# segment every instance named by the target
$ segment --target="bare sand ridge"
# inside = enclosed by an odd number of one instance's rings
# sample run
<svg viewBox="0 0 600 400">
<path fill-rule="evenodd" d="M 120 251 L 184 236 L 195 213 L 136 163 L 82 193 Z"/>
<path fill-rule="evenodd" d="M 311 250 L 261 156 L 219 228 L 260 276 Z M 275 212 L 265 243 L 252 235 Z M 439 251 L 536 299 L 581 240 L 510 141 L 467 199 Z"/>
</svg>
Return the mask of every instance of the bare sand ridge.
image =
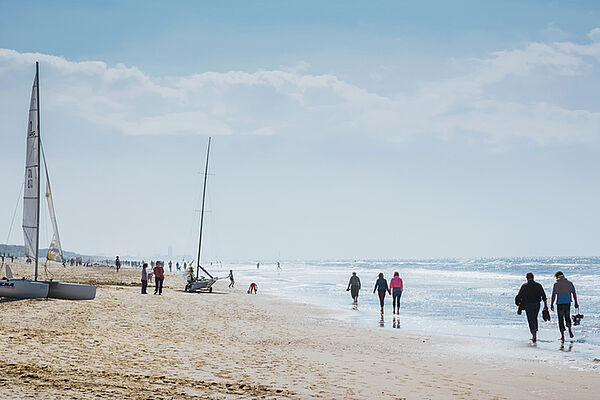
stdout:
<svg viewBox="0 0 600 400">
<path fill-rule="evenodd" d="M 41 300 L 0 300 L 2 319 L 0 329 L 0 399 L 48 398 L 57 399 L 190 399 L 194 398 L 225 399 L 554 399 L 560 398 L 597 399 L 600 392 L 599 372 L 552 367 L 540 362 L 517 362 L 505 360 L 476 360 L 451 355 L 447 350 L 457 343 L 450 338 L 420 337 L 395 330 L 359 327 L 335 320 L 324 310 L 263 295 L 247 295 L 247 282 L 239 282 L 235 290 L 227 290 L 227 282 L 218 282 L 212 294 L 190 294 L 183 291 L 183 282 L 167 273 L 163 296 L 139 294 L 139 270 L 77 267 L 55 266 L 50 267 L 55 279 L 99 285 L 96 299 L 91 301 Z M 16 276 L 32 276 L 32 267 L 21 264 L 12 268 Z"/>
</svg>

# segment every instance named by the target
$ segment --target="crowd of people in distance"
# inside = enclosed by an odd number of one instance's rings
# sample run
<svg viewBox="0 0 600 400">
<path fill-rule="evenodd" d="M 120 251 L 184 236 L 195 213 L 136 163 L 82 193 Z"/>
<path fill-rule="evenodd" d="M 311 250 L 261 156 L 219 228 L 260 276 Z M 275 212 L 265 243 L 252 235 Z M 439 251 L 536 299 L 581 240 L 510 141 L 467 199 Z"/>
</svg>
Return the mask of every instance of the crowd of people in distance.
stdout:
<svg viewBox="0 0 600 400">
<path fill-rule="evenodd" d="M 2 252 L 0 255 L 2 263 L 4 263 L 6 258 L 7 261 L 10 257 L 11 263 L 14 262 L 14 255 L 12 255 L 8 253 Z"/>
</svg>

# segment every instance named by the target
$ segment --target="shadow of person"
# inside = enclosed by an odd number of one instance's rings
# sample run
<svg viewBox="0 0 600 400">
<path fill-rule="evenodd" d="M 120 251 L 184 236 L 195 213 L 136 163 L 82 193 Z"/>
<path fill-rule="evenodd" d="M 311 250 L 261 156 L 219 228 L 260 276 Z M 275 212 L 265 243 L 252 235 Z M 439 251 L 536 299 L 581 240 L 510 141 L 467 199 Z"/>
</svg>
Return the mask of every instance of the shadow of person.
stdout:
<svg viewBox="0 0 600 400">
<path fill-rule="evenodd" d="M 398 329 L 402 328 L 401 327 L 400 319 L 395 317 L 393 319 L 393 328 Z"/>
<path fill-rule="evenodd" d="M 384 327 L 385 326 L 384 317 L 383 313 L 382 312 L 381 317 L 379 322 L 379 326 L 381 327 Z"/>
</svg>

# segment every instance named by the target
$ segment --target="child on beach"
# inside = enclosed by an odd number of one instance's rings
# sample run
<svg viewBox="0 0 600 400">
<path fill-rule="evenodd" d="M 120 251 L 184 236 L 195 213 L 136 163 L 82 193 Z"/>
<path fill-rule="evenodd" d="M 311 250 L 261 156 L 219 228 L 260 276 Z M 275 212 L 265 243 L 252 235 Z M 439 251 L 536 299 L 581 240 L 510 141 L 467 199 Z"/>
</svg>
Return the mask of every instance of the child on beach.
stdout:
<svg viewBox="0 0 600 400">
<path fill-rule="evenodd" d="M 257 287 L 256 283 L 252 282 L 248 290 L 248 294 L 252 294 L 254 292 L 255 295 L 257 292 Z"/>
<path fill-rule="evenodd" d="M 229 275 L 230 283 L 228 287 L 230 288 L 234 288 L 234 285 L 235 283 L 232 270 L 230 270 Z"/>
</svg>

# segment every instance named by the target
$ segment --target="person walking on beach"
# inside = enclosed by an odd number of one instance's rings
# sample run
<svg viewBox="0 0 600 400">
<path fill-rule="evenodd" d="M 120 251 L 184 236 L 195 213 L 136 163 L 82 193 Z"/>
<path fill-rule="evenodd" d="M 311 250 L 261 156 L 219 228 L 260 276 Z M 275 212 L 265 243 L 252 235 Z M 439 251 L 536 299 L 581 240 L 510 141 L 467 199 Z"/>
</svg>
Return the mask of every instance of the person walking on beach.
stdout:
<svg viewBox="0 0 600 400">
<path fill-rule="evenodd" d="M 575 308 L 579 308 L 577 297 L 574 286 L 570 281 L 566 279 L 564 275 L 561 271 L 557 271 L 555 274 L 556 281 L 553 286 L 551 301 L 551 310 L 554 311 L 554 303 L 556 299 L 559 328 L 561 335 L 561 341 L 564 342 L 565 340 L 564 334 L 566 325 L 568 329 L 570 338 L 574 337 L 571 326 L 570 308 L 573 296 Z"/>
<path fill-rule="evenodd" d="M 399 272 L 394 272 L 394 276 L 390 281 L 390 289 L 392 290 L 393 304 L 393 314 L 399 314 L 400 304 L 400 300 L 403 290 L 403 280 L 399 276 Z"/>
<path fill-rule="evenodd" d="M 116 257 L 115 264 L 117 272 L 119 271 L 121 264 L 118 254 Z"/>
<path fill-rule="evenodd" d="M 164 270 L 162 266 L 160 261 L 156 261 L 156 265 L 153 270 L 154 274 L 155 286 L 155 290 L 154 294 L 157 294 L 162 295 L 163 284 L 164 278 Z"/>
<path fill-rule="evenodd" d="M 538 317 L 540 306 L 540 301 L 543 300 L 544 304 L 544 310 L 548 310 L 547 302 L 547 298 L 543 288 L 540 284 L 534 281 L 534 276 L 532 272 L 528 272 L 526 275 L 527 283 L 523 284 L 520 289 L 519 292 L 515 298 L 515 303 L 521 309 L 525 309 L 530 330 L 532 336 L 531 340 L 535 344 L 537 340 L 538 322 Z"/>
<path fill-rule="evenodd" d="M 375 286 L 373 293 L 378 292 L 379 299 L 380 301 L 381 313 L 383 316 L 384 310 L 384 301 L 386 293 L 391 294 L 390 290 L 389 290 L 387 281 L 384 277 L 384 273 L 379 273 Z"/>
<path fill-rule="evenodd" d="M 353 272 L 348 284 L 347 291 L 350 291 L 353 299 L 353 304 L 357 306 L 358 302 L 359 291 L 361 287 L 361 283 L 359 278 L 356 273 L 357 272 Z"/>
<path fill-rule="evenodd" d="M 169 261 L 168 266 L 169 264 L 169 272 L 172 272 L 172 261 Z"/>
<path fill-rule="evenodd" d="M 141 280 L 142 283 L 141 294 L 147 294 L 148 275 L 147 268 L 147 263 L 144 263 L 142 267 L 142 271 Z"/>
<path fill-rule="evenodd" d="M 230 280 L 230 283 L 228 287 L 230 288 L 234 288 L 235 281 L 234 279 L 232 270 L 231 269 L 228 276 Z"/>
</svg>

